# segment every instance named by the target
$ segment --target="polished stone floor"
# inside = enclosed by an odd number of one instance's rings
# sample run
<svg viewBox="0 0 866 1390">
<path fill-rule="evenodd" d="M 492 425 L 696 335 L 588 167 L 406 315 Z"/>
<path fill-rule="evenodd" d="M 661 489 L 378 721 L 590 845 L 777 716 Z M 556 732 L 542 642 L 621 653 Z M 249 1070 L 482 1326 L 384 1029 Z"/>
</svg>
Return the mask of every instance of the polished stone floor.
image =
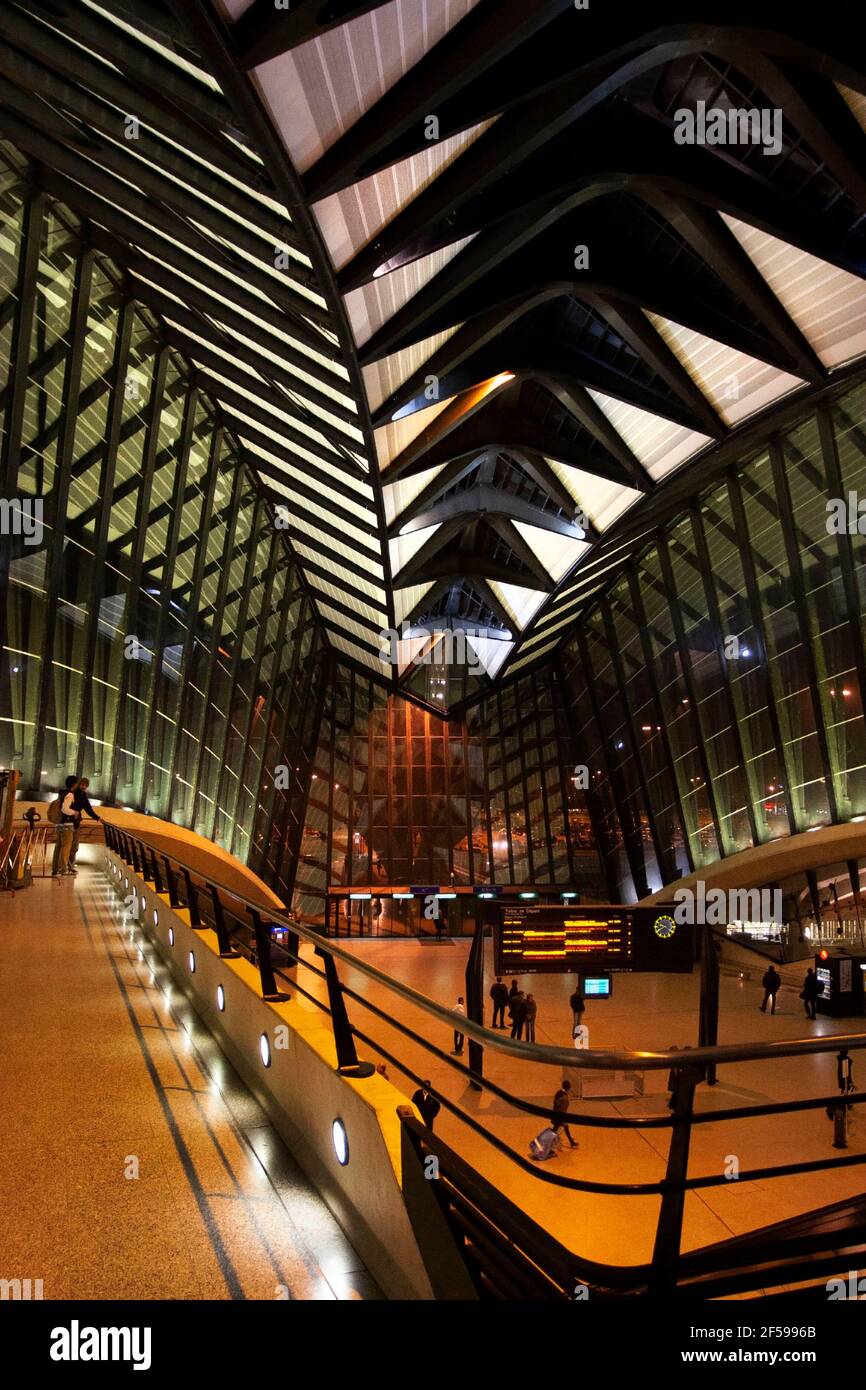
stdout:
<svg viewBox="0 0 866 1390">
<path fill-rule="evenodd" d="M 544 1182 L 541 1173 L 554 1172 L 601 1181 L 653 1181 L 664 1177 L 670 1130 L 632 1131 L 592 1129 L 576 1120 L 571 1127 L 580 1147 L 538 1167 L 539 1178 L 531 1178 L 444 1108 L 435 1124 L 439 1133 L 575 1253 L 606 1262 L 637 1264 L 651 1257 L 659 1198 L 580 1194 Z M 864 1191 L 866 1165 L 833 1172 L 725 1184 L 686 1195 L 683 1249 L 715 1242 Z M 611 1000 L 589 1002 L 585 1016 L 592 1047 L 663 1049 L 697 1042 L 699 979 L 694 976 L 616 975 Z M 743 1171 L 788 1161 L 833 1158 L 832 1125 L 823 1110 L 694 1127 L 690 1176 L 733 1171 L 732 1157 Z M 473 1091 L 447 1061 L 435 1059 L 353 1001 L 349 1006 L 351 1021 L 523 1154 L 543 1123 L 490 1093 Z M 697 1089 L 698 1111 L 835 1093 L 836 1053 L 805 1058 L 730 1065 L 721 1069 L 717 1086 Z M 776 1016 L 762 1015 L 759 1006 L 763 993 L 756 981 L 722 974 L 719 1043 L 866 1031 L 866 1019 L 807 1021 L 798 996 L 799 978 L 780 992 Z M 464 993 L 468 940 L 432 942 L 398 938 L 339 941 L 368 962 L 449 1007 Z M 537 1042 L 571 1046 L 570 977 L 537 976 L 521 981 L 538 999 Z M 563 1074 L 555 1067 L 519 1062 L 488 1049 L 485 1073 L 514 1095 L 548 1106 Z M 589 1114 L 656 1115 L 666 1112 L 667 1094 L 650 1094 L 638 1099 L 577 1102 L 572 1109 Z M 412 1005 L 399 1006 L 390 997 L 385 1008 L 389 1015 L 431 1037 L 449 1055 L 452 1036 Z M 341 964 L 343 981 L 372 1003 L 386 1004 L 380 987 Z M 849 1154 L 866 1153 L 866 1112 L 859 1106 L 849 1137 Z M 410 1096 L 416 1083 L 387 1062 L 388 1076 Z M 854 1054 L 854 1078 L 860 1090 L 866 1080 L 866 1053 Z M 492 959 L 488 942 L 485 993 L 491 984 Z M 367 1047 L 358 1050 L 378 1061 Z M 484 1020 L 491 1021 L 489 1000 Z"/>
<path fill-rule="evenodd" d="M 83 864 L 77 879 L 39 880 L 18 895 L 0 895 L 0 1193 L 0 1277 L 42 1279 L 45 1299 L 225 1299 L 358 1300 L 382 1296 L 335 1220 L 224 1057 L 141 938 L 111 905 L 107 884 L 98 869 Z"/>
</svg>

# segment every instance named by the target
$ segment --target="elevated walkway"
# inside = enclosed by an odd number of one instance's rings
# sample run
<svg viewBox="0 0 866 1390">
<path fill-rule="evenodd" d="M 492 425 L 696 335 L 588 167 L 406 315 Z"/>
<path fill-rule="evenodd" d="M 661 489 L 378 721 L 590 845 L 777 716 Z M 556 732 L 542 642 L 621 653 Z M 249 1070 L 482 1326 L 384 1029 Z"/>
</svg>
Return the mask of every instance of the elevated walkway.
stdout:
<svg viewBox="0 0 866 1390">
<path fill-rule="evenodd" d="M 381 1297 L 378 1287 L 330 1211 L 285 1145 L 262 1107 L 239 1078 L 133 923 L 122 915 L 101 871 L 84 864 L 77 879 L 35 881 L 27 891 L 0 899 L 0 1053 L 3 1059 L 3 1104 L 0 1108 L 0 1198 L 4 1277 L 42 1279 L 44 1299 L 361 1299 Z"/>
</svg>

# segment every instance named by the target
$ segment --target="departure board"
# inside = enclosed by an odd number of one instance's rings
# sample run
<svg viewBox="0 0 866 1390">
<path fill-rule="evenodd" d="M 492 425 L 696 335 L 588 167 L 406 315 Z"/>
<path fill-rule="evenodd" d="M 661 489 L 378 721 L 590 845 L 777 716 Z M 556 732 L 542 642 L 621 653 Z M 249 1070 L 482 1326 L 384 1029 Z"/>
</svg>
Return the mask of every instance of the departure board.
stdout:
<svg viewBox="0 0 866 1390">
<path fill-rule="evenodd" d="M 694 927 L 676 924 L 671 906 L 650 908 L 603 906 L 502 905 L 498 907 L 499 923 L 496 934 L 496 973 L 515 976 L 524 973 L 571 973 L 590 974 L 609 970 L 690 972 L 694 961 Z"/>
</svg>

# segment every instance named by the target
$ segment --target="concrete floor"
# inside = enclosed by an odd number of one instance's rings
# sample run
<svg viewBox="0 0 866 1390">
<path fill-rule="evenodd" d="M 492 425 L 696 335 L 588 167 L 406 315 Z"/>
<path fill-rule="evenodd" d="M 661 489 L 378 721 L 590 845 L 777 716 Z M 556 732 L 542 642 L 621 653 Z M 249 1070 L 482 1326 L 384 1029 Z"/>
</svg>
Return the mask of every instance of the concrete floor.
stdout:
<svg viewBox="0 0 866 1390">
<path fill-rule="evenodd" d="M 577 1194 L 528 1176 L 443 1107 L 436 1130 L 501 1189 L 577 1254 L 625 1265 L 650 1259 L 659 1198 Z M 733 1182 L 686 1197 L 683 1249 L 696 1248 L 864 1191 L 866 1166 L 845 1170 L 748 1183 Z M 616 975 L 612 1000 L 589 1002 L 585 1016 L 592 1047 L 659 1049 L 697 1043 L 698 972 L 691 976 Z M 832 1127 L 823 1110 L 693 1128 L 690 1176 L 720 1173 L 735 1155 L 742 1170 L 790 1161 L 833 1158 Z M 473 1115 L 522 1154 L 543 1123 L 488 1093 L 471 1091 L 463 1077 L 350 1000 L 350 1020 Z M 605 1181 L 651 1181 L 664 1177 L 670 1130 L 636 1132 L 592 1129 L 574 1122 L 571 1130 L 580 1145 L 538 1169 Z M 835 1093 L 835 1054 L 802 1059 L 731 1065 L 720 1070 L 716 1087 L 698 1087 L 698 1111 Z M 762 989 L 723 973 L 721 985 L 720 1043 L 866 1031 L 866 1019 L 807 1021 L 796 990 L 782 989 L 774 1018 L 759 1012 Z M 463 993 L 468 941 L 373 940 L 345 942 L 360 957 L 449 1007 Z M 536 976 L 521 981 L 538 998 L 537 1042 L 571 1045 L 570 977 Z M 488 1049 L 485 1073 L 514 1094 L 548 1106 L 562 1076 L 557 1067 L 516 1062 Z M 666 1093 L 636 1100 L 576 1102 L 574 1111 L 640 1116 L 666 1113 Z M 428 1036 L 429 1018 L 413 1006 L 396 1007 L 389 997 L 387 1011 Z M 342 964 L 341 979 L 363 996 L 383 1005 L 382 991 Z M 849 1137 L 850 1153 L 866 1152 L 866 1114 L 860 1107 Z M 416 1084 L 388 1063 L 388 1076 L 410 1095 Z M 866 1052 L 854 1055 L 855 1082 L 862 1085 L 866 1072 Z M 447 1054 L 452 1046 L 451 1034 L 434 1025 L 435 1040 Z M 489 943 L 484 997 L 493 977 Z M 361 1045 L 359 1054 L 379 1060 Z"/>
<path fill-rule="evenodd" d="M 83 864 L 77 879 L 39 880 L 18 895 L 0 895 L 0 1209 L 3 1213 L 0 1278 L 42 1279 L 45 1299 L 368 1299 L 382 1296 L 343 1233 L 260 1109 L 153 956 L 155 975 L 140 950 L 138 931 L 113 910 L 102 872 Z"/>
</svg>

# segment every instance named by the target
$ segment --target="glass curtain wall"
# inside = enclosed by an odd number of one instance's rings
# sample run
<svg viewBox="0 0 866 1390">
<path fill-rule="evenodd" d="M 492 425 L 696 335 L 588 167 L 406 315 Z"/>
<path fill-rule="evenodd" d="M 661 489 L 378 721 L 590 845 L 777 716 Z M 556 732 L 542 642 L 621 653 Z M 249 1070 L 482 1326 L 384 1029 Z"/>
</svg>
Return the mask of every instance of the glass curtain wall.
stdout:
<svg viewBox="0 0 866 1390">
<path fill-rule="evenodd" d="M 556 747 L 565 719 L 558 684 L 543 670 L 488 696 L 462 719 L 448 721 L 398 696 L 391 696 L 375 683 L 340 663 L 327 689 L 302 838 L 296 901 L 301 910 L 320 915 L 327 886 L 397 884 L 574 883 L 576 875 L 597 898 L 602 880 L 595 849 L 585 834 L 578 853 L 573 853 L 568 777 Z M 574 806 L 574 825 L 580 821 L 580 810 Z"/>
<path fill-rule="evenodd" d="M 588 768 L 588 784 L 577 792 L 596 837 L 612 896 L 629 902 L 715 860 L 777 837 L 866 815 L 866 737 L 862 701 L 866 672 L 863 619 L 866 598 L 866 519 L 857 513 L 858 495 L 866 500 L 866 385 L 857 385 L 822 403 L 697 497 L 687 509 L 671 518 L 576 624 L 557 658 L 570 711 L 573 757 Z"/>
<path fill-rule="evenodd" d="M 122 272 L 88 246 L 73 213 L 50 202 L 12 167 L 5 167 L 0 182 L 0 394 L 5 505 L 0 543 L 0 765 L 21 768 L 23 795 L 48 798 L 71 771 L 90 777 L 91 795 L 189 826 L 254 864 L 267 878 L 286 883 L 300 832 L 323 677 L 322 640 L 292 557 L 249 470 L 181 356 L 165 345 L 157 320 L 127 294 Z"/>
</svg>

